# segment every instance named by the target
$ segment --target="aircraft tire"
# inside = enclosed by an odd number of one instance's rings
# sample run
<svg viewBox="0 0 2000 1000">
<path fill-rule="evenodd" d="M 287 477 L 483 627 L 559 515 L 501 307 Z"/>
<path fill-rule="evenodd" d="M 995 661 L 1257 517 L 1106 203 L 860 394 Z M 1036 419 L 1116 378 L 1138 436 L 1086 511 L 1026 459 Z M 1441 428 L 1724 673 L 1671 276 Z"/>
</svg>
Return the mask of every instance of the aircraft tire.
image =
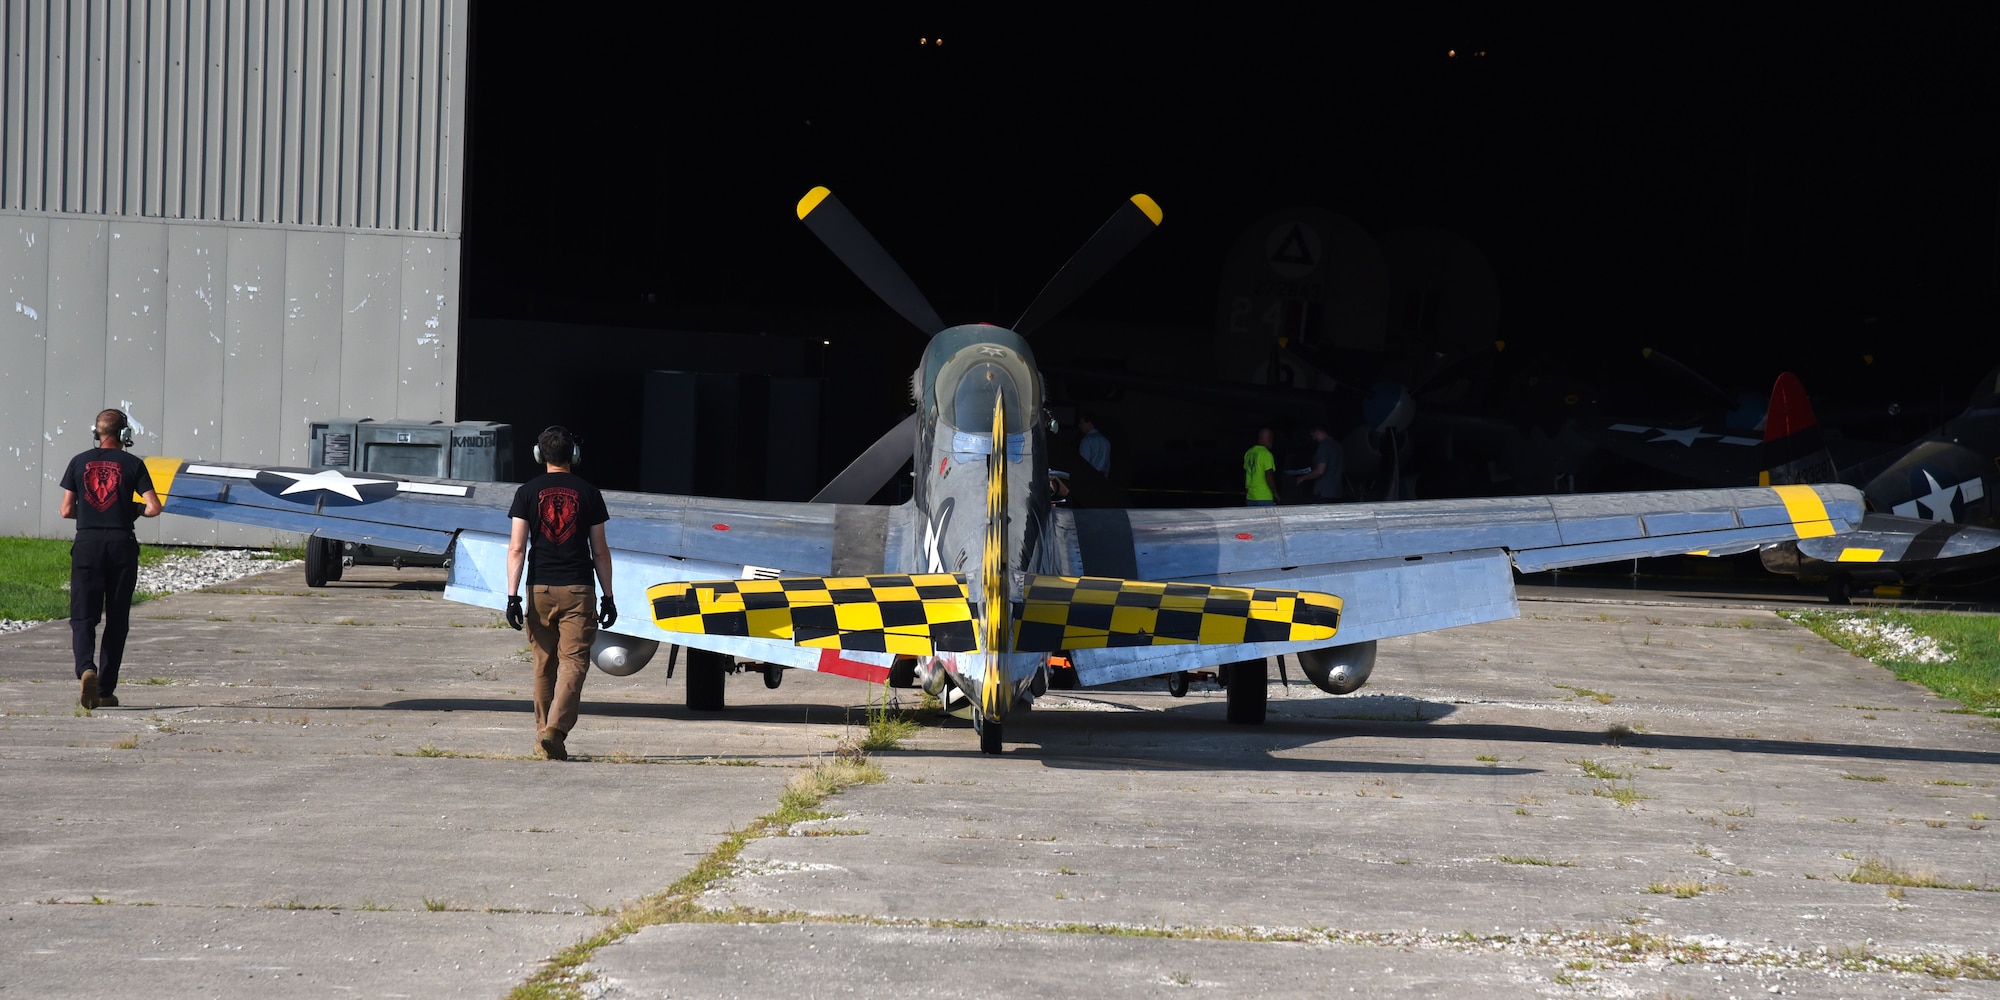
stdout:
<svg viewBox="0 0 2000 1000">
<path fill-rule="evenodd" d="M 1002 729 L 1002 723 L 991 720 L 984 720 L 979 727 L 981 753 L 997 755 L 1003 752 Z"/>
<path fill-rule="evenodd" d="M 315 537 L 308 537 L 305 542 L 304 553 L 304 573 L 306 585 L 312 588 L 323 588 L 331 579 L 338 578 L 329 576 L 329 560 L 325 540 Z"/>
<path fill-rule="evenodd" d="M 722 711 L 725 707 L 725 679 L 730 663 L 728 655 L 711 651 L 689 648 L 687 652 L 687 708 L 693 711 Z"/>
<path fill-rule="evenodd" d="M 1227 673 L 1227 695 L 1226 718 L 1229 723 L 1244 725 L 1261 725 L 1265 721 L 1268 696 L 1268 664 L 1263 659 L 1230 664 Z"/>
<path fill-rule="evenodd" d="M 777 664 L 765 664 L 763 672 L 764 676 L 764 683 L 767 689 L 778 689 L 782 683 L 784 667 Z"/>
<path fill-rule="evenodd" d="M 1175 698 L 1182 698 L 1186 696 L 1189 690 L 1189 675 L 1184 671 L 1176 671 L 1168 675 L 1167 684 L 1169 694 Z"/>
<path fill-rule="evenodd" d="M 1049 688 L 1060 690 L 1072 690 L 1081 686 L 1076 671 L 1073 667 L 1066 667 L 1052 666 L 1049 671 Z"/>
</svg>

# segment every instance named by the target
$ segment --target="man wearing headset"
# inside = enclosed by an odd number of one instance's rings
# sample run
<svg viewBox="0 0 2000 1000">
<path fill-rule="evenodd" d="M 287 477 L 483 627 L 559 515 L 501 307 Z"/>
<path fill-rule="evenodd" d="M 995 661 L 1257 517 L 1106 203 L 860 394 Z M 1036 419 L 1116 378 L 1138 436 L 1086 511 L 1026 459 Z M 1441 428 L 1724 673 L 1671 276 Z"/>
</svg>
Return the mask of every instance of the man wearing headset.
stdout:
<svg viewBox="0 0 2000 1000">
<path fill-rule="evenodd" d="M 72 549 L 70 612 L 74 666 L 80 686 L 80 702 L 86 710 L 118 706 L 115 690 L 127 634 L 139 560 L 139 546 L 133 527 L 139 517 L 157 517 L 163 509 L 144 461 L 126 451 L 133 442 L 129 419 L 121 409 L 105 409 L 98 414 L 92 427 L 97 446 L 74 457 L 62 476 L 61 517 L 77 521 L 77 534 Z M 105 621 L 101 655 L 97 648 L 96 628 L 101 614 Z M 144 503 L 133 503 L 136 494 Z"/>
<path fill-rule="evenodd" d="M 609 517 L 601 492 L 570 470 L 581 460 L 577 438 L 560 425 L 548 427 L 538 437 L 533 456 L 547 470 L 519 487 L 511 508 L 512 532 L 508 555 L 508 602 L 505 621 L 515 630 L 527 629 L 534 648 L 534 708 L 539 747 L 549 760 L 567 760 L 566 738 L 575 725 L 582 689 L 597 628 L 614 625 L 617 615 L 612 596 L 612 565 L 604 527 Z M 525 609 L 519 591 L 525 560 L 530 601 Z M 604 595 L 592 614 L 592 571 Z"/>
</svg>

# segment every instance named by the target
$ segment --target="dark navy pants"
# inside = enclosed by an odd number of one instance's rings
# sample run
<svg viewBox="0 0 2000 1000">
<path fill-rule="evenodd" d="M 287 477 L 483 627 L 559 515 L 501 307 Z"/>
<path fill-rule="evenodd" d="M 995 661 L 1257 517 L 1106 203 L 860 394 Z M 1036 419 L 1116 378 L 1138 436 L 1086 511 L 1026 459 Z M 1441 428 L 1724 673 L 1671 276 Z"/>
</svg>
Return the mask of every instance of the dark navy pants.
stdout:
<svg viewBox="0 0 2000 1000">
<path fill-rule="evenodd" d="M 128 631 L 139 557 L 139 543 L 131 530 L 79 529 L 72 550 L 70 617 L 76 676 L 80 678 L 87 669 L 97 669 L 99 694 L 111 694 L 115 688 Z M 101 656 L 97 651 L 96 632 L 101 614 L 105 623 Z"/>
</svg>

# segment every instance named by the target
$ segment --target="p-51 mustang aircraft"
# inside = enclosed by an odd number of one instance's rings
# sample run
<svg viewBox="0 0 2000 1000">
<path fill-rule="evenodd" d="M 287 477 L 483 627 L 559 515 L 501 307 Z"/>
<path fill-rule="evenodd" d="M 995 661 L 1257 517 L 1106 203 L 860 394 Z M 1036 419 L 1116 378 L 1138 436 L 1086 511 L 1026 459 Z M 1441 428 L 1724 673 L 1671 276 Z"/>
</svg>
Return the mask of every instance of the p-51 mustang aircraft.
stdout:
<svg viewBox="0 0 2000 1000">
<path fill-rule="evenodd" d="M 1512 573 L 1699 550 L 1720 554 L 1846 531 L 1861 517 L 1861 494 L 1850 487 L 1806 485 L 1645 493 L 1396 502 L 1307 507 L 1167 510 L 1067 510 L 1051 506 L 1044 386 L 1026 335 L 1085 290 L 1161 222 L 1160 207 L 1143 194 L 1126 201 L 1041 292 L 1015 326 L 945 325 L 901 268 L 826 188 L 814 188 L 798 205 L 799 216 L 878 296 L 931 337 L 910 385 L 917 410 L 870 448 L 808 504 L 606 492 L 617 603 L 651 613 L 624 617 L 592 650 L 598 667 L 622 676 L 641 668 L 664 642 L 687 647 L 688 707 L 720 710 L 734 658 L 900 684 L 967 699 L 983 752 L 1000 753 L 1004 721 L 1046 690 L 1050 654 L 1067 651 L 1082 686 L 1225 664 L 1228 719 L 1252 724 L 1264 721 L 1268 656 L 1293 653 L 1316 686 L 1343 695 L 1366 682 L 1382 638 L 1518 616 Z M 501 610 L 513 486 L 150 459 L 154 481 L 170 512 L 428 552 L 452 552 L 446 598 Z M 869 506 L 865 501 L 914 457 L 914 497 L 899 506 Z"/>
</svg>

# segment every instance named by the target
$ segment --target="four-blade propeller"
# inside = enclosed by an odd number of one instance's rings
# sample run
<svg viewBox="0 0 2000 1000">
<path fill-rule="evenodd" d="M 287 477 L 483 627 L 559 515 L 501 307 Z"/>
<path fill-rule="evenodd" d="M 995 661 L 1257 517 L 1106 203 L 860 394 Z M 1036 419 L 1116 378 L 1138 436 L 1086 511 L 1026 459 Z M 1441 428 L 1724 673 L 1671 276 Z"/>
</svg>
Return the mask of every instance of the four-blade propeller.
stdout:
<svg viewBox="0 0 2000 1000">
<path fill-rule="evenodd" d="M 930 337 L 945 328 L 937 312 L 898 263 L 825 186 L 812 188 L 797 204 L 798 217 L 854 273 L 890 307 Z M 1155 229 L 1162 220 L 1161 208 L 1148 195 L 1136 194 L 1120 207 L 1051 279 L 1018 320 L 1013 329 L 1025 337 L 1080 296 Z M 813 502 L 865 504 L 911 459 L 916 438 L 916 416 L 912 414 L 875 442 L 814 497 Z"/>
</svg>

